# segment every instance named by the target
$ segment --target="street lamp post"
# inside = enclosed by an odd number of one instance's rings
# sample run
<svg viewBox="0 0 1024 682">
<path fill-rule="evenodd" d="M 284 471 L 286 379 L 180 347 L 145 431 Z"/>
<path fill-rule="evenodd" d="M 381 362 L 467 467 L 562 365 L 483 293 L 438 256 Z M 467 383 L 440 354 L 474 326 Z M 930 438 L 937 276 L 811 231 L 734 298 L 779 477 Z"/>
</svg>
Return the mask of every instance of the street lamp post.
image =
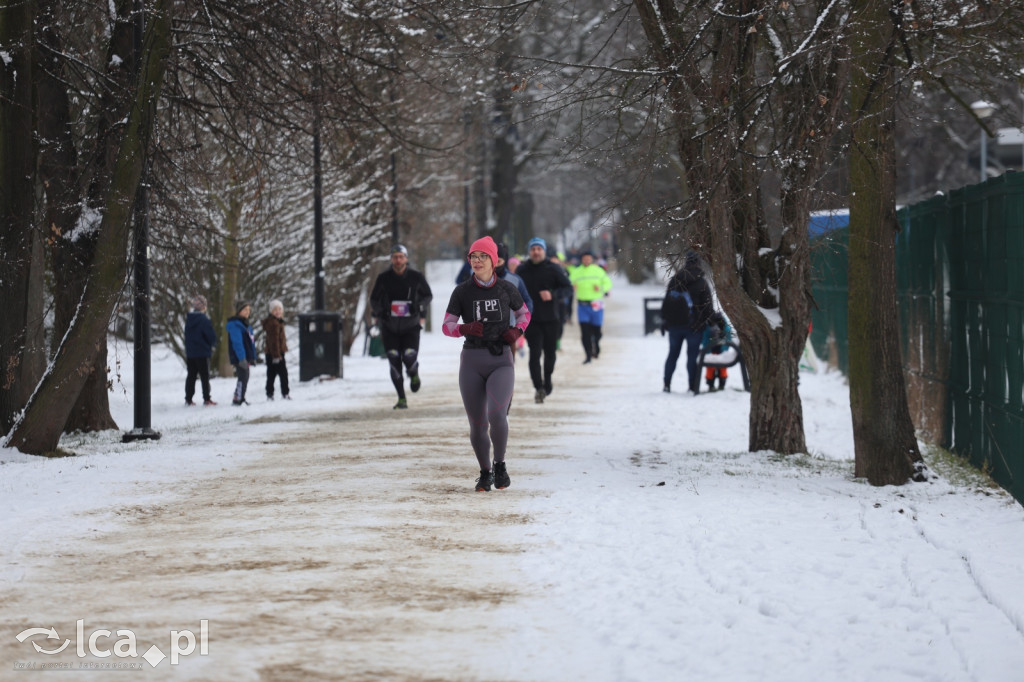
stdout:
<svg viewBox="0 0 1024 682">
<path fill-rule="evenodd" d="M 122 435 L 123 442 L 160 439 L 161 434 L 152 428 L 151 389 L 151 323 L 149 262 L 148 151 L 147 147 L 133 214 L 134 226 L 134 288 L 133 309 L 134 379 L 133 430 Z M 134 0 L 133 57 L 136 77 L 141 79 L 141 63 L 145 26 L 144 0 Z"/>
<path fill-rule="evenodd" d="M 977 100 L 969 106 L 981 123 L 980 166 L 980 182 L 984 182 L 987 178 L 987 142 L 988 134 L 983 121 L 987 119 L 994 113 L 996 106 L 983 100 Z"/>
</svg>

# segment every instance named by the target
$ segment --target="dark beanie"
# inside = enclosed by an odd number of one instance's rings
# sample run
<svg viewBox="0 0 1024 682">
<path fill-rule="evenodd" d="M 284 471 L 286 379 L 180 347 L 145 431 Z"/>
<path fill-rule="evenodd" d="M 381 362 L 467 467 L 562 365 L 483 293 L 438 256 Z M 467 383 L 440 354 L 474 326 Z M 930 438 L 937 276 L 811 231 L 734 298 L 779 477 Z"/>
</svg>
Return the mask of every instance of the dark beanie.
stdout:
<svg viewBox="0 0 1024 682">
<path fill-rule="evenodd" d="M 241 299 L 235 302 L 235 311 L 236 315 L 240 313 L 245 307 L 250 306 L 250 302 Z"/>
</svg>

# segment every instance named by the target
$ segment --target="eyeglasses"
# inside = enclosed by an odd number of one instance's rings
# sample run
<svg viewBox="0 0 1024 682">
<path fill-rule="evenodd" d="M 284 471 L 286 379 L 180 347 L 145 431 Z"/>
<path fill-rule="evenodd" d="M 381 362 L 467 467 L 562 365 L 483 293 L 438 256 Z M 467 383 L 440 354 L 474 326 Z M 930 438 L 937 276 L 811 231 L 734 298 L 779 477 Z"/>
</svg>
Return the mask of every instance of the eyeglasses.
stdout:
<svg viewBox="0 0 1024 682">
<path fill-rule="evenodd" d="M 482 262 L 486 259 L 489 259 L 489 256 L 486 254 L 479 253 L 469 254 L 469 260 L 472 262 Z"/>
</svg>

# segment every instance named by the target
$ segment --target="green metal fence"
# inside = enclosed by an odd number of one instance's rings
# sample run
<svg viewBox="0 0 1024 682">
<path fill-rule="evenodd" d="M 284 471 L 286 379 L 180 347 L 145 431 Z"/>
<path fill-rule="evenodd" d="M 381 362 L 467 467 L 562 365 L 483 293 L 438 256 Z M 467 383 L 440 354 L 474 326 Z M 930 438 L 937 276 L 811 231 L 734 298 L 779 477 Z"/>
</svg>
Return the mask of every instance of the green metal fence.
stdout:
<svg viewBox="0 0 1024 682">
<path fill-rule="evenodd" d="M 1019 501 L 1024 502 L 1024 173 L 1011 173 L 908 207 L 899 214 L 904 229 L 896 236 L 896 269 L 902 352 L 911 410 L 921 438 L 967 457 L 975 465 L 986 470 Z M 848 364 L 847 327 L 847 227 L 813 240 L 814 294 L 819 308 L 813 315 L 812 344 L 817 352 L 845 372 Z"/>
</svg>

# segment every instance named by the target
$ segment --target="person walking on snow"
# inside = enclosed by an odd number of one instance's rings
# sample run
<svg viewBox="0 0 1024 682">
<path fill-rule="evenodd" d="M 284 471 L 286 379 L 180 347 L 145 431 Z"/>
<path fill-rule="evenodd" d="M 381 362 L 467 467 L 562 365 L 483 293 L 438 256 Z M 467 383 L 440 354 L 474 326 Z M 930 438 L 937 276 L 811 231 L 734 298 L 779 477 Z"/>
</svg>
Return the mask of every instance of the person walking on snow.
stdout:
<svg viewBox="0 0 1024 682">
<path fill-rule="evenodd" d="M 209 365 L 213 347 L 216 343 L 216 335 L 212 323 L 206 314 L 207 302 L 205 296 L 197 295 L 192 302 L 193 310 L 187 315 L 184 332 L 184 340 L 187 371 L 185 389 L 185 401 L 188 406 L 194 405 L 195 384 L 198 376 L 201 383 L 204 406 L 217 405 L 211 398 L 211 390 Z"/>
<path fill-rule="evenodd" d="M 581 257 L 581 265 L 574 269 L 570 277 L 574 288 L 577 301 L 577 318 L 581 333 L 581 339 L 586 355 L 583 365 L 599 357 L 600 351 L 601 327 L 603 323 L 604 302 L 603 298 L 608 295 L 612 287 L 611 279 L 603 268 L 595 263 L 591 252 L 584 252 Z"/>
<path fill-rule="evenodd" d="M 498 489 L 509 488 L 510 480 L 505 461 L 508 437 L 508 413 L 514 389 L 513 347 L 530 324 L 531 315 L 516 286 L 496 275 L 495 266 L 498 261 L 497 246 L 491 237 L 483 237 L 472 244 L 468 256 L 474 275 L 454 289 L 445 314 L 442 331 L 445 336 L 465 339 L 460 358 L 459 388 L 470 426 L 470 441 L 480 468 L 480 476 L 476 482 L 475 491 L 490 491 L 492 485 Z M 490 458 L 493 445 L 493 466 Z"/>
<path fill-rule="evenodd" d="M 268 400 L 274 400 L 274 387 L 275 377 L 280 377 L 281 394 L 283 399 L 290 399 L 289 383 L 285 355 L 288 350 L 283 319 L 283 304 L 278 300 L 272 300 L 269 305 L 270 314 L 262 321 L 265 337 L 265 357 L 267 366 L 266 395 Z"/>
<path fill-rule="evenodd" d="M 377 278 L 370 297 L 373 324 L 378 325 L 390 368 L 391 379 L 399 398 L 393 409 L 406 409 L 408 405 L 404 389 L 403 364 L 409 375 L 411 392 L 417 392 L 422 384 L 419 375 L 418 353 L 421 331 L 425 324 L 429 304 L 432 299 L 432 292 L 424 276 L 408 266 L 408 252 L 405 246 L 398 244 L 391 249 L 391 268 L 381 273 Z"/>
<path fill-rule="evenodd" d="M 235 306 L 236 315 L 228 319 L 226 326 L 229 342 L 229 360 L 234 367 L 237 380 L 233 398 L 232 405 L 239 406 L 243 404 L 248 404 L 245 398 L 250 374 L 250 367 L 256 364 L 256 357 L 253 330 L 249 323 L 249 317 L 251 313 L 251 306 L 245 301 L 238 301 Z"/>
<path fill-rule="evenodd" d="M 535 389 L 535 403 L 543 403 L 546 396 L 552 392 L 552 376 L 556 361 L 557 344 L 561 334 L 562 324 L 559 318 L 557 305 L 558 297 L 565 289 L 572 290 L 571 282 L 563 269 L 548 259 L 546 241 L 536 236 L 528 244 L 529 259 L 518 266 L 516 273 L 523 281 L 534 304 L 531 323 L 525 335 L 529 350 L 529 365 L 532 382 Z"/>
<path fill-rule="evenodd" d="M 684 267 L 672 277 L 668 283 L 662 305 L 662 333 L 669 334 L 669 350 L 664 369 L 664 392 L 671 392 L 671 382 L 684 341 L 687 345 L 687 368 L 690 392 L 697 396 L 700 386 L 700 374 L 697 362 L 704 329 L 713 310 L 711 288 L 704 276 L 699 257 L 693 250 L 686 255 Z"/>
</svg>

